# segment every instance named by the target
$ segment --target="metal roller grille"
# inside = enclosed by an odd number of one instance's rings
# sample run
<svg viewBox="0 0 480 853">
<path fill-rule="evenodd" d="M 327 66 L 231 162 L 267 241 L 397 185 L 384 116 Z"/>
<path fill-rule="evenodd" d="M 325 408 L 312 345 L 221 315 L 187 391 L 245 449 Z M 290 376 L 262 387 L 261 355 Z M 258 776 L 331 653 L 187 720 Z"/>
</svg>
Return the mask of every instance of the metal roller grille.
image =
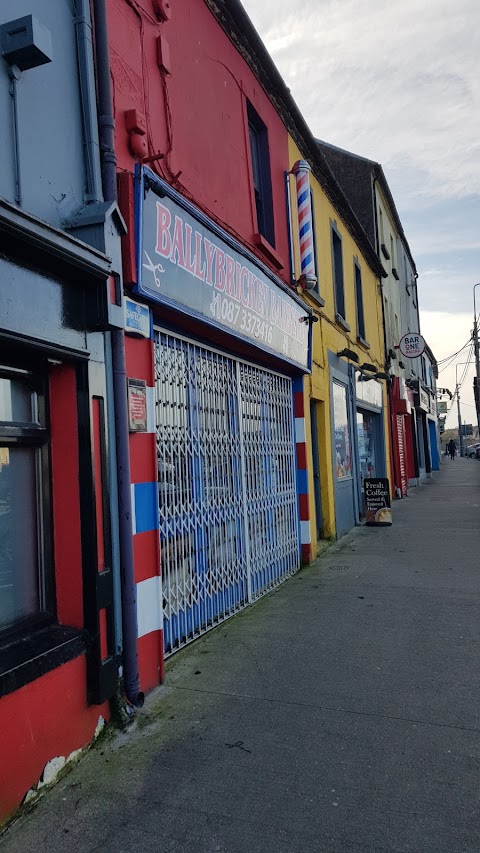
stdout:
<svg viewBox="0 0 480 853">
<path fill-rule="evenodd" d="M 299 548 L 291 380 L 166 333 L 155 332 L 156 416 L 160 538 L 163 594 L 165 653 L 171 653 L 267 592 L 299 568 Z"/>
</svg>

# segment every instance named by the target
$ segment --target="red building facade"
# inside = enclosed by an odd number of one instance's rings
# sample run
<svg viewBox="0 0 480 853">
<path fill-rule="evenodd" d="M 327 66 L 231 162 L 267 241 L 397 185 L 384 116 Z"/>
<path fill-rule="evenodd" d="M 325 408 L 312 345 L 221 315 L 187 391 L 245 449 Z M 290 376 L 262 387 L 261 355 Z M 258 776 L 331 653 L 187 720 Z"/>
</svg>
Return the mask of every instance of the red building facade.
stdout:
<svg viewBox="0 0 480 853">
<path fill-rule="evenodd" d="M 308 312 L 292 290 L 285 174 L 288 164 L 288 136 L 286 126 L 251 68 L 205 1 L 191 0 L 180 9 L 158 0 L 109 0 L 108 14 L 120 206 L 129 230 L 123 242 L 124 284 L 132 297 L 132 316 L 148 311 L 145 337 L 127 333 L 126 351 L 128 379 L 144 382 L 146 414 L 142 431 L 132 431 L 130 441 L 140 681 L 145 691 L 163 680 L 163 654 L 174 650 L 263 593 L 300 565 L 301 555 L 297 494 L 306 491 L 305 454 L 300 447 L 297 466 L 293 392 L 302 388 L 302 374 L 307 370 L 309 327 L 298 322 Z M 285 505 L 272 504 L 272 487 L 281 481 Z M 145 223 L 157 206 L 157 241 Z M 213 292 L 210 307 L 199 305 L 202 285 Z M 256 563 L 252 550 L 263 551 L 265 542 L 271 542 L 264 564 Z M 153 276 L 160 290 L 166 291 L 157 300 Z M 282 332 L 283 348 L 274 344 Z M 230 411 L 228 423 L 219 415 Z M 165 374 L 167 360 L 172 380 Z"/>
<path fill-rule="evenodd" d="M 406 496 L 408 488 L 416 479 L 417 475 L 415 466 L 414 451 L 412 436 L 412 430 L 413 394 L 407 390 L 410 397 L 401 394 L 401 383 L 398 377 L 393 377 L 392 382 L 390 403 L 392 414 L 392 442 L 395 482 L 395 488 L 399 497 Z"/>
</svg>

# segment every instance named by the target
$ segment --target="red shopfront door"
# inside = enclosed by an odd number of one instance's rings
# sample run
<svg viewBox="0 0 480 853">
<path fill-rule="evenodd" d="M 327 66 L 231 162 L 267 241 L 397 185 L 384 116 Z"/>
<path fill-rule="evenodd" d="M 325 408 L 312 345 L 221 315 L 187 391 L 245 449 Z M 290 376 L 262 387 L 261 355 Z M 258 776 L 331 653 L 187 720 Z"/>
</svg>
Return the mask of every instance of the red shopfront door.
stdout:
<svg viewBox="0 0 480 853">
<path fill-rule="evenodd" d="M 398 484 L 401 491 L 402 497 L 406 496 L 408 485 L 406 450 L 406 433 L 405 429 L 404 416 L 396 414 L 397 439 L 398 459 L 398 475 L 399 473 Z"/>
</svg>

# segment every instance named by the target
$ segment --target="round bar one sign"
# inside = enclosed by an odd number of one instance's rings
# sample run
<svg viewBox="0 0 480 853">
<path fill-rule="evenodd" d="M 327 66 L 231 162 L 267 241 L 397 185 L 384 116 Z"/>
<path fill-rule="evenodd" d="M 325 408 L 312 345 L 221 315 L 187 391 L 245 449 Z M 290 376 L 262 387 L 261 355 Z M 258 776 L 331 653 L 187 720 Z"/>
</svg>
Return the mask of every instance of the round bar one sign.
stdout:
<svg viewBox="0 0 480 853">
<path fill-rule="evenodd" d="M 399 344 L 399 348 L 403 356 L 410 358 L 416 358 L 422 355 L 425 349 L 425 341 L 422 335 L 415 333 L 410 333 L 403 336 Z"/>
</svg>

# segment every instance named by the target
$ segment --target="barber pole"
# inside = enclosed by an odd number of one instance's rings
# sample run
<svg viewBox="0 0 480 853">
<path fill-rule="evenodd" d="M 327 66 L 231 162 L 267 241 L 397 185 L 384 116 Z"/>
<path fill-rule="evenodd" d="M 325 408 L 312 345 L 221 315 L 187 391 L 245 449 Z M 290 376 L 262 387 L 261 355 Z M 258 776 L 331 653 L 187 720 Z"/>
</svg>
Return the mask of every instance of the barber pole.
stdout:
<svg viewBox="0 0 480 853">
<path fill-rule="evenodd" d="M 315 266 L 312 213 L 309 180 L 310 166 L 305 160 L 299 160 L 294 165 L 292 170 L 296 179 L 300 256 L 301 269 L 300 284 L 308 290 L 313 289 L 318 281 L 315 272 Z"/>
</svg>

